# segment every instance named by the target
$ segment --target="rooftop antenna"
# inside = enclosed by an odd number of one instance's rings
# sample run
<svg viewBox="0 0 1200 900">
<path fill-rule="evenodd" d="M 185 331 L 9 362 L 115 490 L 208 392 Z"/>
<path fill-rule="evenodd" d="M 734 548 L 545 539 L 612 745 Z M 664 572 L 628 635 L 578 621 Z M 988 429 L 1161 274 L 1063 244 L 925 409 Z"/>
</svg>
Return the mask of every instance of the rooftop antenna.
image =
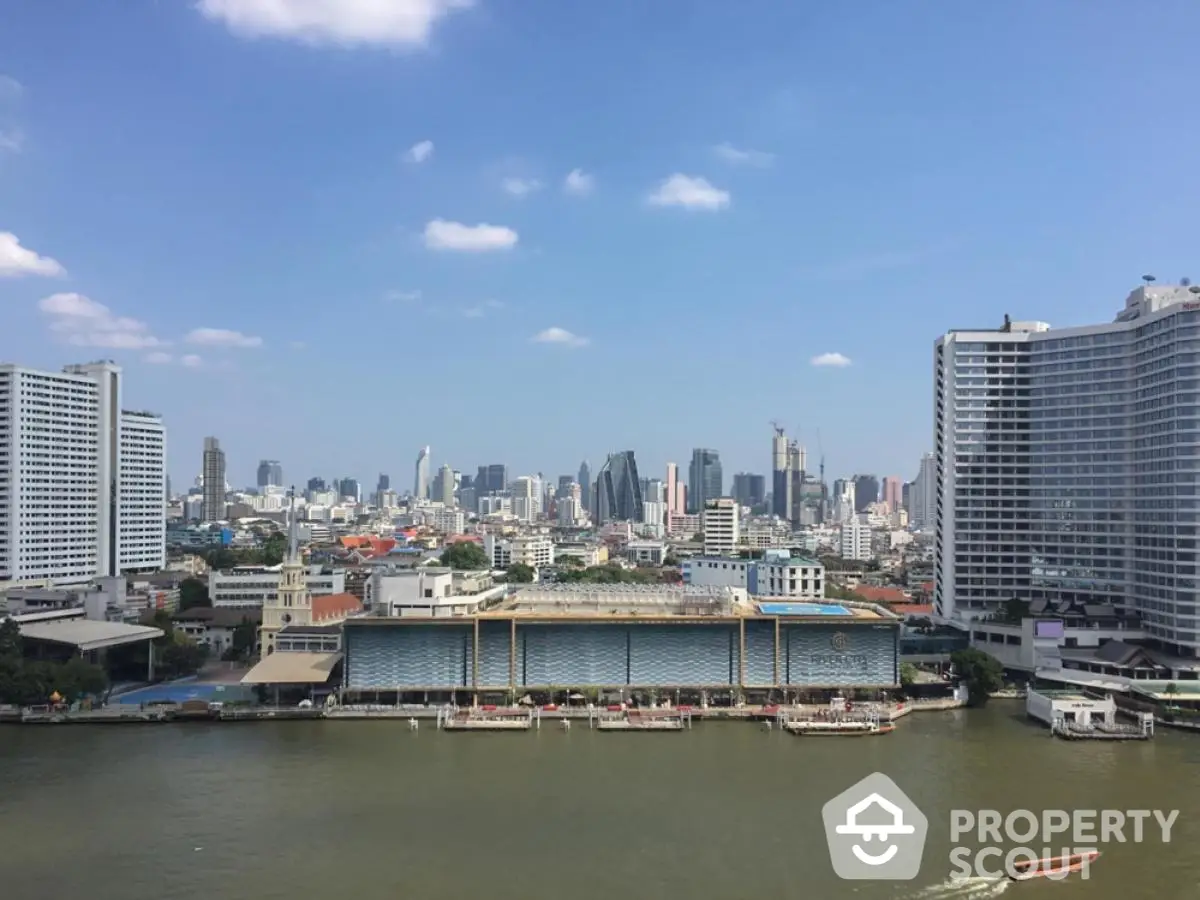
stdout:
<svg viewBox="0 0 1200 900">
<path fill-rule="evenodd" d="M 1006 313 L 1004 316 L 1004 320 L 1002 330 L 1004 332 L 1011 332 L 1011 320 L 1009 314 Z"/>
</svg>

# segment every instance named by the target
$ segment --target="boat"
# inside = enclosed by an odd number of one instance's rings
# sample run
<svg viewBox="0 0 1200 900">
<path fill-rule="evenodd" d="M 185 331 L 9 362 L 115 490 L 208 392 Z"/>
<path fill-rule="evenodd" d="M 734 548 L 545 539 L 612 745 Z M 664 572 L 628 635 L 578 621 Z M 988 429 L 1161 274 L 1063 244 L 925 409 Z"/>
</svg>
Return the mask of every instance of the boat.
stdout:
<svg viewBox="0 0 1200 900">
<path fill-rule="evenodd" d="M 813 720 L 788 722 L 785 727 L 794 734 L 805 736 L 877 736 L 891 733 L 895 728 L 895 724 L 875 721 L 830 721 Z"/>
<path fill-rule="evenodd" d="M 1013 862 L 1009 878 L 1014 881 L 1023 881 L 1041 877 L 1064 877 L 1069 874 L 1086 869 L 1100 854 L 1100 850 L 1091 850 L 1065 856 Z"/>
</svg>

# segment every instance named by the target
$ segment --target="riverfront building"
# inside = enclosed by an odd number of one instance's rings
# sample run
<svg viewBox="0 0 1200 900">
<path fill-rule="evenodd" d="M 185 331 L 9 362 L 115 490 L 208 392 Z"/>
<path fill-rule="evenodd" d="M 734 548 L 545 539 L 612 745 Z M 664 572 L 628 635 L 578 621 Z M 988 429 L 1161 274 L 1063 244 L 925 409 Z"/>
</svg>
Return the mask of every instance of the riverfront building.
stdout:
<svg viewBox="0 0 1200 900">
<path fill-rule="evenodd" d="M 961 626 L 994 612 L 1009 598 L 1111 607 L 1139 620 L 1148 640 L 1187 659 L 1200 656 L 1200 618 L 1196 590 L 1200 473 L 1197 363 L 1200 359 L 1200 287 L 1146 285 L 1132 292 L 1112 323 L 1055 330 L 1040 322 L 1006 322 L 1002 328 L 952 331 L 937 340 L 934 349 L 936 475 L 936 616 Z"/>
<path fill-rule="evenodd" d="M 40 371 L 9 364 L 0 365 L 0 585 L 49 581 L 59 584 L 80 584 L 97 577 L 156 571 L 166 564 L 166 435 L 161 417 L 123 408 L 123 370 L 109 361 L 68 366 L 61 372 Z"/>
<path fill-rule="evenodd" d="M 343 686 L 350 700 L 378 693 L 430 693 L 441 697 L 570 689 L 720 691 L 737 697 L 777 690 L 810 691 L 897 687 L 899 618 L 880 607 L 864 603 L 804 603 L 780 600 L 751 602 L 733 588 L 551 585 L 528 587 L 485 611 L 470 615 L 436 618 L 366 616 L 345 621 Z"/>
</svg>

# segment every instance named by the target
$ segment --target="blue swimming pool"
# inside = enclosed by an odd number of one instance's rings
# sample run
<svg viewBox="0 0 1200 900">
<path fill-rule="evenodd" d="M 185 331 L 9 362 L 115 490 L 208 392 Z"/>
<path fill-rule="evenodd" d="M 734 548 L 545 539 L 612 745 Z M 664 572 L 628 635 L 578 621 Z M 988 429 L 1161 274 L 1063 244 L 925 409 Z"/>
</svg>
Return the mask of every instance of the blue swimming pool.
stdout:
<svg viewBox="0 0 1200 900">
<path fill-rule="evenodd" d="M 851 611 L 844 606 L 835 604 L 802 603 L 794 602 L 767 602 L 758 604 L 759 611 L 765 615 L 790 616 L 852 616 Z"/>
<path fill-rule="evenodd" d="M 151 686 L 124 693 L 110 699 L 109 704 L 136 705 L 151 703 L 180 703 L 191 700 L 205 700 L 211 702 L 222 702 L 249 699 L 251 694 L 249 689 L 239 684 L 217 684 L 194 682 L 178 682 Z"/>
</svg>

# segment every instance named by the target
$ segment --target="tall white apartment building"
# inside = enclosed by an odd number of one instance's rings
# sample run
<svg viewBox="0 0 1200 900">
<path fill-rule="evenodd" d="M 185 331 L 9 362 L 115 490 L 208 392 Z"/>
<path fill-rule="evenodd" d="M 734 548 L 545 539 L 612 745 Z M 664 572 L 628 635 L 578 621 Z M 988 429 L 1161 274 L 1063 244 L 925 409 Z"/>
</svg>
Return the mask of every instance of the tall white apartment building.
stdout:
<svg viewBox="0 0 1200 900">
<path fill-rule="evenodd" d="M 841 525 L 839 537 L 839 556 L 843 559 L 859 561 L 867 561 L 873 558 L 872 541 L 872 528 L 858 519 L 851 519 Z"/>
<path fill-rule="evenodd" d="M 706 501 L 702 514 L 703 550 L 704 556 L 718 556 L 733 553 L 739 542 L 740 509 L 738 503 L 731 498 L 717 498 Z"/>
<path fill-rule="evenodd" d="M 1132 292 L 1113 323 L 1054 330 L 1044 323 L 1008 323 L 1000 330 L 953 331 L 938 339 L 934 348 L 936 462 L 938 473 L 935 609 L 940 618 L 959 622 L 986 614 L 1010 597 L 1110 604 L 1140 618 L 1145 635 L 1167 650 L 1188 657 L 1200 656 L 1200 621 L 1197 609 L 1197 518 L 1200 507 L 1200 415 L 1200 290 L 1194 287 L 1145 285 Z"/>
<path fill-rule="evenodd" d="M 130 572 L 157 570 L 165 566 L 165 430 L 158 416 L 122 410 L 122 369 L 109 361 L 67 367 L 61 372 L 46 372 L 8 364 L 0 365 L 0 582 L 50 581 L 67 584 Z"/>
</svg>

